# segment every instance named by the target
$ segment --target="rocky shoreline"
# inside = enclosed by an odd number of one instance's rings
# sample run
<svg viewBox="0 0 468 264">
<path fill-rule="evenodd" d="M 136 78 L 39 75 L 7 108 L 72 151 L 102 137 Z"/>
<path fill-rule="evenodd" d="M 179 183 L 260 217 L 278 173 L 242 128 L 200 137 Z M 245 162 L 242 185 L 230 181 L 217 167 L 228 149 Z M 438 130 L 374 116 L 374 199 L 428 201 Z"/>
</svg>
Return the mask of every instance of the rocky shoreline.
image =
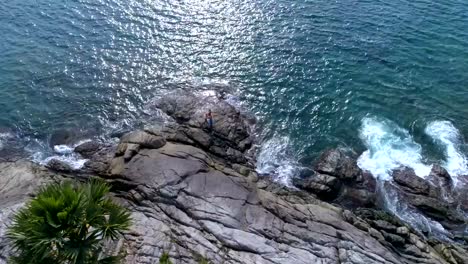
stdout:
<svg viewBox="0 0 468 264">
<path fill-rule="evenodd" d="M 107 246 L 111 253 L 126 252 L 126 263 L 157 263 L 162 253 L 168 253 L 173 263 L 197 263 L 202 259 L 217 263 L 468 263 L 468 251 L 466 229 L 468 198 L 463 188 L 454 186 L 449 174 L 440 166 L 434 166 L 428 181 L 418 177 L 410 169 L 402 168 L 393 173 L 393 181 L 382 184 L 376 181 L 373 176 L 359 168 L 352 153 L 339 149 L 328 150 L 294 182 L 296 189 L 286 187 L 256 173 L 251 126 L 254 121 L 223 100 L 215 98 L 203 101 L 194 94 L 171 94 L 155 101 L 151 106 L 165 116 L 165 120 L 123 135 L 118 144 L 104 144 L 92 141 L 77 146 L 74 151 L 89 160 L 78 172 L 59 160 L 51 160 L 46 168 L 22 159 L 0 162 L 0 263 L 5 263 L 11 250 L 3 235 L 14 212 L 45 183 L 72 178 L 83 180 L 92 177 L 102 178 L 112 184 L 114 198 L 132 211 L 133 226 L 121 241 Z M 445 231 L 442 236 L 422 225 L 402 221 L 402 217 L 383 211 L 392 196 L 397 196 L 405 210 L 422 216 L 440 225 Z M 205 127 L 203 114 L 209 108 L 214 111 L 216 121 L 212 132 Z"/>
</svg>

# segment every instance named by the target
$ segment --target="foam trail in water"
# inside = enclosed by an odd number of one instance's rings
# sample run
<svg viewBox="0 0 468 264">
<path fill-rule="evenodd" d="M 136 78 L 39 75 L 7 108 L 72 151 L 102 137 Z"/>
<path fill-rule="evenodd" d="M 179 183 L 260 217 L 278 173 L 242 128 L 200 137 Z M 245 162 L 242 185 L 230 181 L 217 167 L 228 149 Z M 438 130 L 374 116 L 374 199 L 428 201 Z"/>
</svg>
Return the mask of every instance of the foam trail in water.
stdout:
<svg viewBox="0 0 468 264">
<path fill-rule="evenodd" d="M 463 141 L 463 140 L 458 129 L 454 127 L 452 123 L 448 121 L 433 121 L 426 126 L 425 133 L 428 135 L 438 144 L 444 148 L 446 159 L 443 165 L 445 168 L 453 178 L 455 180 L 458 175 L 468 175 L 467 157 L 461 152 L 460 147 Z"/>
<path fill-rule="evenodd" d="M 409 133 L 392 122 L 383 119 L 371 118 L 364 118 L 362 121 L 362 126 L 360 130 L 360 137 L 368 150 L 361 155 L 358 160 L 358 165 L 361 169 L 369 171 L 376 177 L 383 180 L 387 180 L 392 179 L 390 175 L 393 170 L 401 166 L 411 167 L 419 177 L 426 177 L 431 172 L 431 167 L 422 163 L 421 146 L 414 141 Z"/>
<path fill-rule="evenodd" d="M 298 173 L 300 168 L 295 160 L 293 159 L 289 149 L 289 138 L 285 137 L 277 137 L 264 142 L 259 152 L 257 159 L 257 172 L 260 174 L 268 174 L 272 176 L 274 180 L 287 186 L 292 186 L 292 178 Z"/>
</svg>

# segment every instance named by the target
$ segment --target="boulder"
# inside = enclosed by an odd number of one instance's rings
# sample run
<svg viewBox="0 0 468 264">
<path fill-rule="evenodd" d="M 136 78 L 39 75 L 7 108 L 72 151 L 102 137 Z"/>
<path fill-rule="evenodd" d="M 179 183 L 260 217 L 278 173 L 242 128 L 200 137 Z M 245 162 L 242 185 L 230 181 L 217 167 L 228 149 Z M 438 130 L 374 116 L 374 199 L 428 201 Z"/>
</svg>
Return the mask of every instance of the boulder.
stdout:
<svg viewBox="0 0 468 264">
<path fill-rule="evenodd" d="M 362 171 L 357 165 L 356 160 L 350 157 L 346 154 L 344 150 L 340 149 L 331 149 L 326 151 L 320 156 L 316 165 L 315 166 L 315 170 L 320 173 L 326 174 L 337 177 L 344 180 L 354 180 L 362 175 Z"/>
<path fill-rule="evenodd" d="M 74 152 L 78 153 L 85 158 L 90 158 L 90 157 L 101 149 L 101 144 L 95 141 L 87 141 L 75 147 Z"/>
<path fill-rule="evenodd" d="M 46 167 L 52 170 L 59 172 L 72 172 L 73 170 L 73 168 L 71 166 L 64 162 L 60 160 L 53 158 L 47 162 Z"/>
</svg>

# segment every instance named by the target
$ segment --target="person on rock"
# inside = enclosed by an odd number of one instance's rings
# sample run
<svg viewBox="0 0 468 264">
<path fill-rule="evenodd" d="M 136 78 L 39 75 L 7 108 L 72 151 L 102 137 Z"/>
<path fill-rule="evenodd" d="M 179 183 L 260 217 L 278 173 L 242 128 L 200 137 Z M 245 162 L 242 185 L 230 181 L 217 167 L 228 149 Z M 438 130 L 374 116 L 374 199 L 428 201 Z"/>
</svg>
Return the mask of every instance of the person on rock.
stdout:
<svg viewBox="0 0 468 264">
<path fill-rule="evenodd" d="M 211 111 L 211 109 L 209 109 L 207 113 L 205 115 L 205 122 L 207 123 L 208 127 L 208 128 L 211 132 L 213 128 L 213 115 Z"/>
</svg>

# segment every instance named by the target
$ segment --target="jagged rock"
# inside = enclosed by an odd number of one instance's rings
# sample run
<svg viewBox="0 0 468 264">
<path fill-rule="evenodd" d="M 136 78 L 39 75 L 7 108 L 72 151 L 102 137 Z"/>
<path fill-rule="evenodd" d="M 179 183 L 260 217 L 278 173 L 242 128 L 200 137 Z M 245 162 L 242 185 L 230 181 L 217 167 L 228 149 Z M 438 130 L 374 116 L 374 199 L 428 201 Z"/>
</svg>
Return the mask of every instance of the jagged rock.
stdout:
<svg viewBox="0 0 468 264">
<path fill-rule="evenodd" d="M 376 199 L 376 195 L 375 190 L 370 190 L 366 188 L 352 187 L 345 185 L 343 192 L 338 199 L 334 201 L 348 208 L 371 207 L 375 206 Z"/>
<path fill-rule="evenodd" d="M 166 141 L 164 137 L 151 134 L 148 133 L 144 131 L 136 131 L 125 134 L 121 139 L 120 143 L 125 143 L 138 144 L 142 148 L 156 149 L 161 147 L 165 145 Z"/>
<path fill-rule="evenodd" d="M 46 167 L 52 170 L 59 172 L 72 172 L 73 170 L 73 168 L 71 166 L 64 162 L 54 158 L 47 162 Z"/>
<path fill-rule="evenodd" d="M 392 175 L 395 182 L 405 189 L 404 190 L 411 193 L 425 195 L 433 197 L 437 197 L 438 192 L 436 191 L 434 186 L 433 186 L 427 181 L 420 177 L 416 175 L 413 169 L 404 167 L 399 169 L 395 170 Z"/>
<path fill-rule="evenodd" d="M 319 158 L 318 162 L 315 167 L 315 170 L 320 173 L 326 174 L 337 177 L 341 179 L 350 180 L 356 179 L 356 178 L 361 176 L 362 172 L 360 168 L 357 165 L 356 160 L 348 156 L 343 150 L 339 149 L 330 149 L 332 150 L 325 151 Z"/>
<path fill-rule="evenodd" d="M 101 147 L 101 144 L 95 141 L 87 141 L 75 147 L 74 152 L 78 153 L 85 158 L 90 158 L 91 156 L 99 151 Z"/>
<path fill-rule="evenodd" d="M 325 174 L 317 173 L 304 179 L 297 178 L 293 180 L 295 185 L 302 189 L 313 193 L 324 199 L 334 199 L 339 194 L 339 190 L 341 186 L 341 181 L 336 177 Z"/>
<path fill-rule="evenodd" d="M 126 147 L 125 146 L 125 151 L 123 157 L 125 161 L 129 161 L 132 157 L 136 155 L 140 149 L 140 146 L 142 145 L 129 143 L 124 143 Z"/>
<path fill-rule="evenodd" d="M 205 149 L 208 149 L 212 144 L 212 138 L 210 134 L 201 129 L 195 128 L 189 128 L 184 131 L 184 132 L 187 137 L 195 142 Z"/>
<path fill-rule="evenodd" d="M 386 231 L 381 230 L 380 232 L 381 232 L 386 241 L 390 242 L 393 245 L 399 247 L 403 247 L 401 246 L 405 245 L 405 239 L 402 237 L 398 235 L 386 232 Z"/>
<path fill-rule="evenodd" d="M 426 215 L 438 221 L 445 227 L 451 229 L 455 229 L 459 228 L 458 225 L 464 225 L 465 223 L 464 217 L 456 210 L 456 208 L 448 204 L 448 203 L 441 199 L 432 198 L 424 196 L 416 195 L 408 195 L 408 202 L 413 205 L 420 210 Z"/>
<path fill-rule="evenodd" d="M 377 230 L 373 228 L 370 228 L 369 230 L 369 234 L 380 242 L 386 241 L 385 240 L 385 239 L 381 232 L 380 232 Z"/>
<path fill-rule="evenodd" d="M 394 233 L 395 231 L 396 233 L 397 228 L 396 226 L 386 221 L 382 220 L 374 220 L 373 222 L 372 220 L 372 225 L 379 230 L 383 230 Z"/>
<path fill-rule="evenodd" d="M 449 201 L 453 202 L 452 192 L 453 186 L 453 182 L 450 175 L 449 174 L 444 168 L 437 164 L 434 164 L 432 167 L 431 172 L 428 177 L 428 180 L 435 186 L 436 186 L 440 187 L 442 198 Z"/>
<path fill-rule="evenodd" d="M 400 235 L 405 237 L 409 235 L 410 231 L 406 226 L 401 226 L 403 227 L 399 227 L 396 229 L 396 233 Z"/>
<path fill-rule="evenodd" d="M 438 164 L 434 164 L 432 167 L 430 174 L 430 176 L 438 177 L 447 181 L 447 183 L 451 184 L 452 180 L 451 177 L 445 168 L 444 168 Z"/>
<path fill-rule="evenodd" d="M 115 154 L 116 157 L 121 156 L 123 156 L 125 153 L 127 149 L 128 145 L 128 143 L 123 143 L 121 142 L 118 146 L 116 151 Z"/>
</svg>

